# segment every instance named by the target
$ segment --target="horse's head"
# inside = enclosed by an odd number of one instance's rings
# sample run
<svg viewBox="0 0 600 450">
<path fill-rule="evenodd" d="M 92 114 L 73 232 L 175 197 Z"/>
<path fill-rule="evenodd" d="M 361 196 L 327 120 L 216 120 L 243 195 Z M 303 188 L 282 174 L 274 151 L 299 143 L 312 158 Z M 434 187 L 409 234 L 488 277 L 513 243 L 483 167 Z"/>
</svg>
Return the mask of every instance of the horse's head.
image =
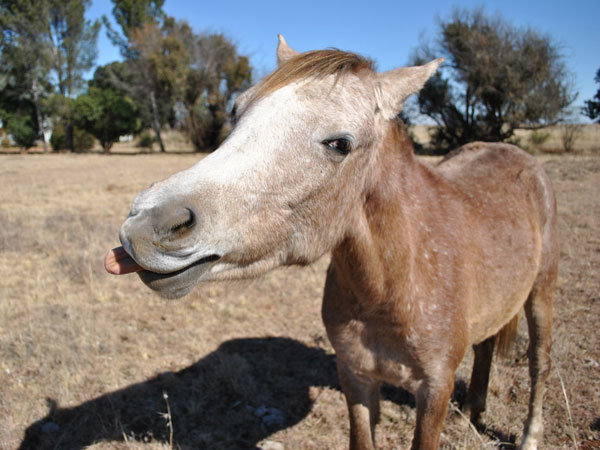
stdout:
<svg viewBox="0 0 600 450">
<path fill-rule="evenodd" d="M 129 216 L 121 227 L 120 238 L 123 248 L 108 254 L 106 267 L 112 274 L 136 270 L 147 285 L 169 297 L 181 296 L 190 291 L 199 281 L 251 277 L 259 275 L 277 266 L 310 263 L 339 243 L 349 228 L 358 226 L 363 196 L 377 162 L 377 148 L 381 145 L 388 122 L 399 112 L 406 97 L 420 88 L 439 65 L 441 59 L 419 67 L 402 68 L 379 74 L 375 73 L 368 61 L 354 54 L 331 50 L 296 54 L 281 37 L 278 52 L 279 68 L 264 80 L 237 98 L 234 110 L 234 126 L 230 135 L 217 150 L 192 167 L 146 189 L 135 198 Z"/>
</svg>

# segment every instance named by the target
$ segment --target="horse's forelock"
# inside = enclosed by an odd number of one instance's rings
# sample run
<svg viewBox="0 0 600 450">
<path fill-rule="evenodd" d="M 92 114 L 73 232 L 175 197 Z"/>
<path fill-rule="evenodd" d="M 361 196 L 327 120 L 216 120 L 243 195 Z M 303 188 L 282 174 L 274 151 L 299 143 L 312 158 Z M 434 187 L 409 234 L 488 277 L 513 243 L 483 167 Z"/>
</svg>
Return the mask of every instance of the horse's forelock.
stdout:
<svg viewBox="0 0 600 450">
<path fill-rule="evenodd" d="M 260 99 L 285 86 L 297 81 L 314 77 L 317 78 L 323 78 L 330 75 L 343 76 L 349 73 L 358 73 L 362 71 L 374 72 L 373 63 L 369 60 L 361 56 L 354 53 L 346 52 L 335 49 L 312 51 L 296 55 L 284 63 L 276 70 L 268 76 L 257 86 L 257 91 L 253 94 L 253 99 Z"/>
</svg>

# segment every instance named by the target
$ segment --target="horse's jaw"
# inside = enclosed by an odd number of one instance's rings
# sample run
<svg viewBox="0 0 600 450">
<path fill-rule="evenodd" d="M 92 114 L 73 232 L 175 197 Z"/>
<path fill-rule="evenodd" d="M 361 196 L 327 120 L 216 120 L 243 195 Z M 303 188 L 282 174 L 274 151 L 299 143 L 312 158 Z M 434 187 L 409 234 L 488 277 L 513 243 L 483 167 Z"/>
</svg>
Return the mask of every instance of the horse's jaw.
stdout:
<svg viewBox="0 0 600 450">
<path fill-rule="evenodd" d="M 145 268 L 136 262 L 123 247 L 117 247 L 108 252 L 104 261 L 105 269 L 113 275 L 123 275 L 131 273 L 137 273 L 143 283 L 164 297 L 172 299 L 181 297 L 189 293 L 197 285 L 202 282 L 247 279 L 259 277 L 279 266 L 290 265 L 283 260 L 283 255 L 274 254 L 251 263 L 238 263 L 228 260 L 227 256 L 222 258 L 217 255 L 211 255 L 201 258 L 188 266 L 172 272 L 156 272 Z"/>
<path fill-rule="evenodd" d="M 122 247 L 117 247 L 107 253 L 104 263 L 106 271 L 115 275 L 122 275 L 130 273 L 137 273 L 140 278 L 146 285 L 166 298 L 178 298 L 183 296 L 190 292 L 201 280 L 217 262 L 221 258 L 217 255 L 210 255 L 200 258 L 196 261 L 178 270 L 157 272 L 146 268 L 140 264 Z"/>
</svg>

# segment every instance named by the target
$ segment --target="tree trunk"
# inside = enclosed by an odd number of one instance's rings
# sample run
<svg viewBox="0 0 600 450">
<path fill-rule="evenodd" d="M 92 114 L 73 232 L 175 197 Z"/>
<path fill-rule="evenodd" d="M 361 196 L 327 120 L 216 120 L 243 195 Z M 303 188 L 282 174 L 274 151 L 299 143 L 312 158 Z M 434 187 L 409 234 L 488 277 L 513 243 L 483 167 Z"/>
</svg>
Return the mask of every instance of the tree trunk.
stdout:
<svg viewBox="0 0 600 450">
<path fill-rule="evenodd" d="M 34 79 L 32 85 L 32 92 L 34 107 L 35 105 L 36 118 L 38 125 L 38 132 L 41 138 L 43 145 L 43 152 L 46 153 L 48 152 L 48 148 L 47 143 L 45 137 L 43 125 L 43 118 L 39 102 L 39 95 L 37 87 L 37 81 L 38 80 Z"/>
<path fill-rule="evenodd" d="M 156 139 L 159 145 L 161 152 L 165 152 L 164 144 L 161 137 L 160 130 L 160 124 L 157 105 L 154 91 L 150 91 L 150 96 L 152 112 L 152 126 L 155 133 Z"/>
<path fill-rule="evenodd" d="M 193 108 L 194 108 L 194 105 L 188 107 L 189 112 L 186 120 L 186 131 L 190 140 L 193 144 L 196 151 L 202 151 L 204 139 L 203 138 L 203 132 L 198 124 L 197 115 Z"/>
<path fill-rule="evenodd" d="M 104 154 L 109 154 L 111 149 L 113 145 L 113 141 L 102 141 L 101 144 L 103 151 Z"/>
<path fill-rule="evenodd" d="M 66 145 L 68 150 L 72 152 L 76 151 L 75 150 L 74 145 L 74 127 L 70 119 L 71 118 L 65 117 L 65 131 Z"/>
<path fill-rule="evenodd" d="M 211 116 L 210 127 L 206 134 L 207 136 L 206 143 L 209 151 L 214 151 L 221 144 L 220 140 L 222 129 L 224 125 L 225 121 L 225 114 L 218 105 L 212 104 L 214 105 L 209 105 L 209 109 Z"/>
</svg>

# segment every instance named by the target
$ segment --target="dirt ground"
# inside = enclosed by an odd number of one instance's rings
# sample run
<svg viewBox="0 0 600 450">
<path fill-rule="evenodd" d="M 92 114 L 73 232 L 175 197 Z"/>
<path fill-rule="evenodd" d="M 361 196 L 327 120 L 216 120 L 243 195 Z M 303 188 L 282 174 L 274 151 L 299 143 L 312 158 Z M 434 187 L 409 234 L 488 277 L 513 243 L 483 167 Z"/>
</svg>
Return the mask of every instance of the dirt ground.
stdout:
<svg viewBox="0 0 600 450">
<path fill-rule="evenodd" d="M 320 306 L 327 256 L 308 268 L 281 269 L 257 281 L 204 284 L 182 300 L 167 301 L 150 292 L 135 276 L 113 277 L 104 272 L 102 262 L 106 250 L 118 244 L 117 233 L 135 194 L 151 183 L 192 164 L 200 155 L 0 155 L 0 449 L 169 449 L 346 449 L 348 424 L 345 402 L 336 379 L 335 356 L 320 320 Z M 550 155 L 540 157 L 556 186 L 562 244 L 560 274 L 556 295 L 553 359 L 544 408 L 545 428 L 544 448 L 600 449 L 600 154 L 581 156 Z M 458 374 L 455 393 L 441 441 L 444 449 L 513 448 L 520 437 L 526 412 L 529 385 L 526 355 L 527 336 L 523 319 L 509 359 L 494 361 L 487 409 L 480 429 L 469 427 L 456 410 L 463 398 L 472 356 L 468 355 Z M 403 390 L 386 386 L 382 391 L 382 418 L 377 430 L 379 449 L 409 449 L 415 420 L 414 399 Z"/>
</svg>

